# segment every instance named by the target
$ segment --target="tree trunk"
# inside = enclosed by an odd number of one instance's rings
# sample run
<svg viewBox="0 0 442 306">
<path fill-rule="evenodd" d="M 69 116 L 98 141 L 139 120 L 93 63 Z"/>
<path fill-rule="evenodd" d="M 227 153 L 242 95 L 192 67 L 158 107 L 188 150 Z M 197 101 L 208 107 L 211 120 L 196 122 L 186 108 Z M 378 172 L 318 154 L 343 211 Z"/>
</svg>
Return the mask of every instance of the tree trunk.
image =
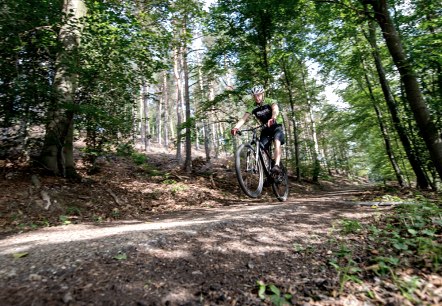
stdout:
<svg viewBox="0 0 442 306">
<path fill-rule="evenodd" d="M 213 132 L 212 137 L 213 135 L 213 141 L 215 152 L 215 157 L 216 159 L 219 158 L 220 152 L 220 146 L 219 141 L 220 135 L 219 137 L 218 123 L 213 123 Z"/>
<path fill-rule="evenodd" d="M 300 152 L 298 134 L 298 127 L 296 119 L 294 102 L 293 93 L 291 86 L 291 82 L 288 73 L 285 61 L 283 63 L 283 68 L 285 83 L 286 84 L 289 95 L 289 101 L 291 109 L 291 118 L 293 129 L 293 142 L 294 148 L 295 166 L 296 180 L 298 183 L 301 179 L 300 164 Z"/>
<path fill-rule="evenodd" d="M 163 110 L 162 108 L 163 100 L 163 95 L 161 95 L 158 101 L 156 116 L 156 124 L 157 138 L 157 142 L 160 146 L 162 143 L 162 125 L 161 118 Z"/>
<path fill-rule="evenodd" d="M 149 143 L 149 138 L 150 138 L 148 126 L 149 122 L 149 114 L 147 90 L 147 86 L 145 82 L 144 81 L 142 86 L 141 84 L 141 99 L 140 103 L 141 111 L 140 118 L 141 116 L 141 134 L 142 142 L 144 146 L 144 151 L 148 151 L 147 150 Z"/>
<path fill-rule="evenodd" d="M 163 124 L 164 128 L 164 147 L 168 149 L 169 143 L 169 115 L 169 102 L 168 85 L 167 74 L 168 73 L 164 72 L 163 77 L 163 87 L 164 107 L 164 120 Z"/>
<path fill-rule="evenodd" d="M 148 92 L 147 85 L 144 85 L 143 88 L 143 95 L 142 93 L 143 99 L 143 123 L 145 130 L 145 151 L 147 151 L 150 145 L 150 140 L 151 136 L 150 131 L 149 117 L 148 98 Z"/>
<path fill-rule="evenodd" d="M 140 87 L 139 107 L 140 111 L 139 110 L 140 129 L 140 135 L 141 143 L 143 146 L 145 151 L 146 149 L 146 128 L 144 122 L 144 89 L 143 91 L 144 85 L 144 81 L 143 83 Z"/>
<path fill-rule="evenodd" d="M 207 162 L 210 162 L 211 158 L 210 159 L 211 147 L 210 143 L 211 141 L 211 131 L 210 124 L 208 120 L 203 120 L 203 124 L 204 140 L 204 144 L 206 159 Z"/>
<path fill-rule="evenodd" d="M 412 149 L 412 146 L 409 138 L 401 121 L 396 102 L 395 101 L 386 77 L 376 42 L 376 31 L 374 25 L 370 22 L 369 29 L 370 34 L 368 39 L 372 48 L 372 55 L 374 59 L 376 68 L 378 75 L 380 84 L 389 110 L 392 118 L 393 124 L 401 141 L 411 166 L 416 176 L 417 183 L 418 187 L 424 189 L 428 188 L 428 181 L 420 163 L 416 155 Z"/>
<path fill-rule="evenodd" d="M 190 98 L 189 77 L 188 62 L 187 64 L 188 58 L 188 49 L 186 41 L 187 31 L 187 19 L 188 18 L 184 17 L 183 34 L 183 65 L 184 87 L 184 91 L 185 113 L 186 119 L 185 140 L 186 156 L 184 165 L 184 169 L 186 173 L 191 173 L 192 169 L 192 154 L 191 131 L 193 125 L 191 115 Z"/>
<path fill-rule="evenodd" d="M 315 184 L 319 182 L 319 176 L 321 168 L 320 163 L 320 153 L 318 139 L 317 140 L 316 124 L 311 103 L 311 99 L 309 95 L 306 83 L 306 76 L 303 69 L 301 69 L 302 79 L 304 90 L 306 97 L 310 122 L 311 126 L 310 125 L 314 147 L 313 156 L 312 155 L 313 163 L 313 167 L 312 180 Z"/>
<path fill-rule="evenodd" d="M 368 75 L 364 72 L 365 79 L 369 92 L 371 100 L 377 116 L 378 122 L 380 129 L 385 145 L 386 152 L 396 176 L 398 182 L 401 187 L 405 186 L 401 170 L 395 158 L 391 144 L 389 135 L 386 127 L 384 124 L 380 107 L 377 105 L 376 101 Z"/>
<path fill-rule="evenodd" d="M 412 66 L 403 49 L 400 37 L 393 23 L 388 8 L 387 0 L 365 0 L 364 2 L 371 5 L 374 10 L 376 20 L 381 28 L 386 44 L 394 62 L 400 74 L 406 94 L 406 98 L 410 106 L 417 124 L 431 157 L 433 164 L 437 171 L 442 181 L 442 137 L 436 127 L 431 118 L 430 112 L 425 102 Z"/>
<path fill-rule="evenodd" d="M 182 86 L 179 69 L 180 63 L 180 54 L 178 49 L 174 49 L 174 74 L 176 85 L 176 106 L 177 122 L 176 133 L 177 131 L 176 138 L 176 158 L 178 163 L 180 163 L 182 159 L 181 150 L 181 131 L 182 119 L 181 114 L 182 94 Z"/>
<path fill-rule="evenodd" d="M 65 24 L 61 27 L 58 39 L 62 47 L 56 59 L 56 69 L 54 79 L 54 97 L 51 109 L 48 114 L 48 120 L 43 148 L 41 154 L 41 161 L 45 168 L 57 175 L 67 176 L 75 179 L 78 175 L 75 170 L 73 156 L 73 115 L 72 111 L 67 111 L 64 107 L 73 105 L 78 81 L 78 76 L 70 71 L 73 65 L 76 65 L 75 54 L 80 42 L 81 23 L 80 19 L 86 15 L 86 6 L 82 0 L 64 0 L 62 14 L 66 16 Z"/>
</svg>

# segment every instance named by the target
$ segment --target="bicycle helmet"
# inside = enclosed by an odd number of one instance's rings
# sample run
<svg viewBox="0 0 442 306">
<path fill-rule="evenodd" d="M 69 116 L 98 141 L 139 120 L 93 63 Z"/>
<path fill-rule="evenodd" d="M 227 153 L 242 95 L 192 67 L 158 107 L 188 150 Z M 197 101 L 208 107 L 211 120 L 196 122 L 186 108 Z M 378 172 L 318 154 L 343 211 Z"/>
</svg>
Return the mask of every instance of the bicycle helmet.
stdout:
<svg viewBox="0 0 442 306">
<path fill-rule="evenodd" d="M 254 86 L 250 91 L 249 90 L 250 94 L 255 95 L 260 94 L 265 92 L 264 87 L 261 85 L 258 85 Z"/>
</svg>

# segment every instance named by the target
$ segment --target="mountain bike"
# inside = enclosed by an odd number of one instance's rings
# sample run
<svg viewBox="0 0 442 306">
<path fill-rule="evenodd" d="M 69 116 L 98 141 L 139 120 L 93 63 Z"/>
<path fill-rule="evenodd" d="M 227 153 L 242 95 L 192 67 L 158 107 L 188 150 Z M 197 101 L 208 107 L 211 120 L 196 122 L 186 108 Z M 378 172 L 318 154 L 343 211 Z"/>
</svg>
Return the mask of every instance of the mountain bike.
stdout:
<svg viewBox="0 0 442 306">
<path fill-rule="evenodd" d="M 241 144 L 235 152 L 235 168 L 238 181 L 241 188 L 248 197 L 256 198 L 261 195 L 264 185 L 271 185 L 273 192 L 279 201 L 284 201 L 288 198 L 289 190 L 287 170 L 281 160 L 280 165 L 281 171 L 278 175 L 272 174 L 271 170 L 274 165 L 274 162 L 271 157 L 272 144 L 267 151 L 257 137 L 257 131 L 263 129 L 266 125 L 262 125 L 257 127 L 247 129 L 239 130 L 238 133 L 240 135 L 245 132 L 252 132 L 252 138 L 250 142 Z"/>
</svg>

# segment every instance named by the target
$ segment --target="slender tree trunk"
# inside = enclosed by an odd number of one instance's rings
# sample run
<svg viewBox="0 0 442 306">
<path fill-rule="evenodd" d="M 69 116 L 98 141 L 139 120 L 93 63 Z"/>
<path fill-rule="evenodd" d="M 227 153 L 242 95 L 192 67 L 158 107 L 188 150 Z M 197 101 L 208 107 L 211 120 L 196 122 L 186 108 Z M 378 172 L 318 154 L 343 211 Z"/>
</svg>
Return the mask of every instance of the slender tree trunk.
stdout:
<svg viewBox="0 0 442 306">
<path fill-rule="evenodd" d="M 210 124 L 208 120 L 203 120 L 203 124 L 204 140 L 204 144 L 206 159 L 207 162 L 210 162 L 211 158 L 210 156 L 211 152 L 211 144 L 210 146 L 211 140 L 211 131 Z"/>
<path fill-rule="evenodd" d="M 293 141 L 294 149 L 295 165 L 296 181 L 301 181 L 300 162 L 300 154 L 298 134 L 298 126 L 296 118 L 295 108 L 292 87 L 291 82 L 288 73 L 285 61 L 283 63 L 283 69 L 285 82 L 289 95 L 289 101 L 291 109 L 291 118 L 293 129 Z"/>
<path fill-rule="evenodd" d="M 426 176 L 418 159 L 412 148 L 410 140 L 402 124 L 395 100 L 389 86 L 382 63 L 376 42 L 376 31 L 372 21 L 369 25 L 369 31 L 370 33 L 368 39 L 372 48 L 372 55 L 374 59 L 376 68 L 378 74 L 379 80 L 387 105 L 389 109 L 394 126 L 402 143 L 408 159 L 416 177 L 418 187 L 425 189 L 428 188 L 428 182 Z"/>
<path fill-rule="evenodd" d="M 165 71 L 163 74 L 163 87 L 164 107 L 164 119 L 163 123 L 164 137 L 164 147 L 168 149 L 169 143 L 169 130 L 168 126 L 169 122 L 169 102 L 168 83 L 167 74 Z"/>
<path fill-rule="evenodd" d="M 180 58 L 179 60 L 180 55 L 178 49 L 175 49 L 174 54 L 174 73 L 176 85 L 176 112 L 177 116 L 176 139 L 176 158 L 178 163 L 181 163 L 182 158 L 181 149 L 181 131 L 182 119 L 181 114 L 182 94 L 182 86 L 179 69 L 180 63 Z"/>
<path fill-rule="evenodd" d="M 143 146 L 145 151 L 146 149 L 146 127 L 144 123 L 144 81 L 140 87 L 139 106 L 139 111 L 140 129 L 140 133 L 141 143 Z"/>
<path fill-rule="evenodd" d="M 396 160 L 391 144 L 389 135 L 386 127 L 384 124 L 380 107 L 377 105 L 375 97 L 373 93 L 372 86 L 367 74 L 365 73 L 365 79 L 369 92 L 371 100 L 377 116 L 378 122 L 382 136 L 384 140 L 386 152 L 391 164 L 396 176 L 398 182 L 401 187 L 405 186 L 401 170 Z"/>
<path fill-rule="evenodd" d="M 157 141 L 160 146 L 162 143 L 162 122 L 161 118 L 163 111 L 162 107 L 163 101 L 163 95 L 161 95 L 158 101 L 156 117 L 156 123 L 157 137 Z"/>
<path fill-rule="evenodd" d="M 220 125 L 217 123 L 213 123 L 213 140 L 215 151 L 215 158 L 219 158 L 220 152 L 220 145 L 219 140 L 220 138 L 218 125 Z"/>
<path fill-rule="evenodd" d="M 143 121 L 142 123 L 144 127 L 145 131 L 145 140 L 144 138 L 145 146 L 145 152 L 149 148 L 151 135 L 150 133 L 149 118 L 148 98 L 148 93 L 147 86 L 145 83 L 143 86 L 142 98 L 143 96 Z"/>
<path fill-rule="evenodd" d="M 302 81 L 307 102 L 308 108 L 309 117 L 311 125 L 310 128 L 311 128 L 312 138 L 314 144 L 313 159 L 313 169 L 312 180 L 315 184 L 319 182 L 320 166 L 320 154 L 319 145 L 317 137 L 316 124 L 311 103 L 311 98 L 310 98 L 306 83 L 306 77 L 305 73 L 303 69 L 301 69 L 302 77 Z"/>
<path fill-rule="evenodd" d="M 194 129 L 195 137 L 194 135 L 195 139 L 195 150 L 199 150 L 200 148 L 200 143 L 199 139 L 200 135 L 200 130 L 199 125 L 196 121 L 195 123 Z"/>
<path fill-rule="evenodd" d="M 187 173 L 191 173 L 192 169 L 192 152 L 191 133 L 193 122 L 192 124 L 190 101 L 189 74 L 188 67 L 188 49 L 186 39 L 184 39 L 183 51 L 183 65 L 184 87 L 184 94 L 186 122 L 185 137 L 186 156 L 184 165 L 184 169 Z M 187 34 L 187 20 L 185 16 L 183 28 L 184 33 L 183 37 L 186 38 Z"/>
<path fill-rule="evenodd" d="M 210 115 L 209 115 L 207 120 L 203 120 L 204 128 L 204 144 L 206 159 L 207 162 L 210 162 L 211 158 L 211 150 L 213 146 L 213 144 L 212 139 L 213 141 L 212 133 L 213 135 L 211 120 L 212 120 Z M 214 91 L 213 86 L 210 86 L 208 97 L 210 101 L 213 101 L 215 95 Z"/>
<path fill-rule="evenodd" d="M 64 109 L 64 105 L 73 105 L 75 102 L 75 93 L 78 81 L 78 76 L 69 69 L 76 63 L 75 54 L 80 42 L 81 22 L 80 18 L 86 16 L 86 6 L 82 0 L 64 0 L 62 13 L 66 16 L 65 24 L 61 27 L 58 39 L 62 47 L 56 59 L 56 69 L 54 79 L 54 98 L 51 110 L 48 114 L 48 123 L 46 127 L 46 131 L 43 148 L 41 154 L 41 161 L 45 168 L 57 175 L 61 175 L 72 178 L 79 177 L 75 170 L 73 155 L 73 113 Z"/>
<path fill-rule="evenodd" d="M 396 66 L 400 74 L 406 94 L 406 98 L 414 115 L 415 120 L 429 152 L 434 166 L 439 174 L 439 177 L 442 181 L 442 137 L 436 126 L 433 122 L 431 118 L 430 112 L 425 102 L 413 68 L 403 49 L 400 37 L 393 23 L 388 8 L 387 0 L 363 0 L 363 3 L 369 4 L 373 7 L 376 19 L 382 30 L 382 33 L 389 51 Z"/>
</svg>

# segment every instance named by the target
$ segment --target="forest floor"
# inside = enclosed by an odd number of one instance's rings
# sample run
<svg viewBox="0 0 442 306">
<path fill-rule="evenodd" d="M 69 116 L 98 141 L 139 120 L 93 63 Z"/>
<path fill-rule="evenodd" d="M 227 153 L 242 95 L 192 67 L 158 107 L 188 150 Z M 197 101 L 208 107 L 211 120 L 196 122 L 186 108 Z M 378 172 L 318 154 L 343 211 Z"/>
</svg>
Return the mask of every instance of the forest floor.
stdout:
<svg viewBox="0 0 442 306">
<path fill-rule="evenodd" d="M 376 223 L 396 206 L 378 199 L 406 199 L 413 195 L 413 191 L 380 188 L 362 181 L 354 182 L 342 177 L 316 184 L 290 182 L 291 194 L 286 202 L 278 202 L 267 188 L 261 198 L 253 200 L 244 196 L 238 187 L 231 159 L 214 159 L 209 167 L 200 156 L 194 160 L 195 172 L 191 175 L 184 174 L 177 165 L 171 152 L 157 150 L 148 152 L 146 161 L 135 163 L 130 157 L 110 156 L 99 161 L 100 170 L 93 174 L 87 174 L 85 165 L 79 162 L 78 167 L 83 179 L 80 184 L 22 169 L 4 167 L 0 181 L 0 305 L 304 305 L 409 305 L 416 304 L 436 305 L 442 302 L 442 278 L 434 270 L 409 263 L 396 267 L 394 275 L 407 285 L 400 286 L 384 278 L 378 273 L 359 273 L 361 263 L 370 271 L 371 258 L 379 254 L 378 246 L 383 243 L 369 240 L 363 231 L 358 231 L 362 224 Z"/>
</svg>

